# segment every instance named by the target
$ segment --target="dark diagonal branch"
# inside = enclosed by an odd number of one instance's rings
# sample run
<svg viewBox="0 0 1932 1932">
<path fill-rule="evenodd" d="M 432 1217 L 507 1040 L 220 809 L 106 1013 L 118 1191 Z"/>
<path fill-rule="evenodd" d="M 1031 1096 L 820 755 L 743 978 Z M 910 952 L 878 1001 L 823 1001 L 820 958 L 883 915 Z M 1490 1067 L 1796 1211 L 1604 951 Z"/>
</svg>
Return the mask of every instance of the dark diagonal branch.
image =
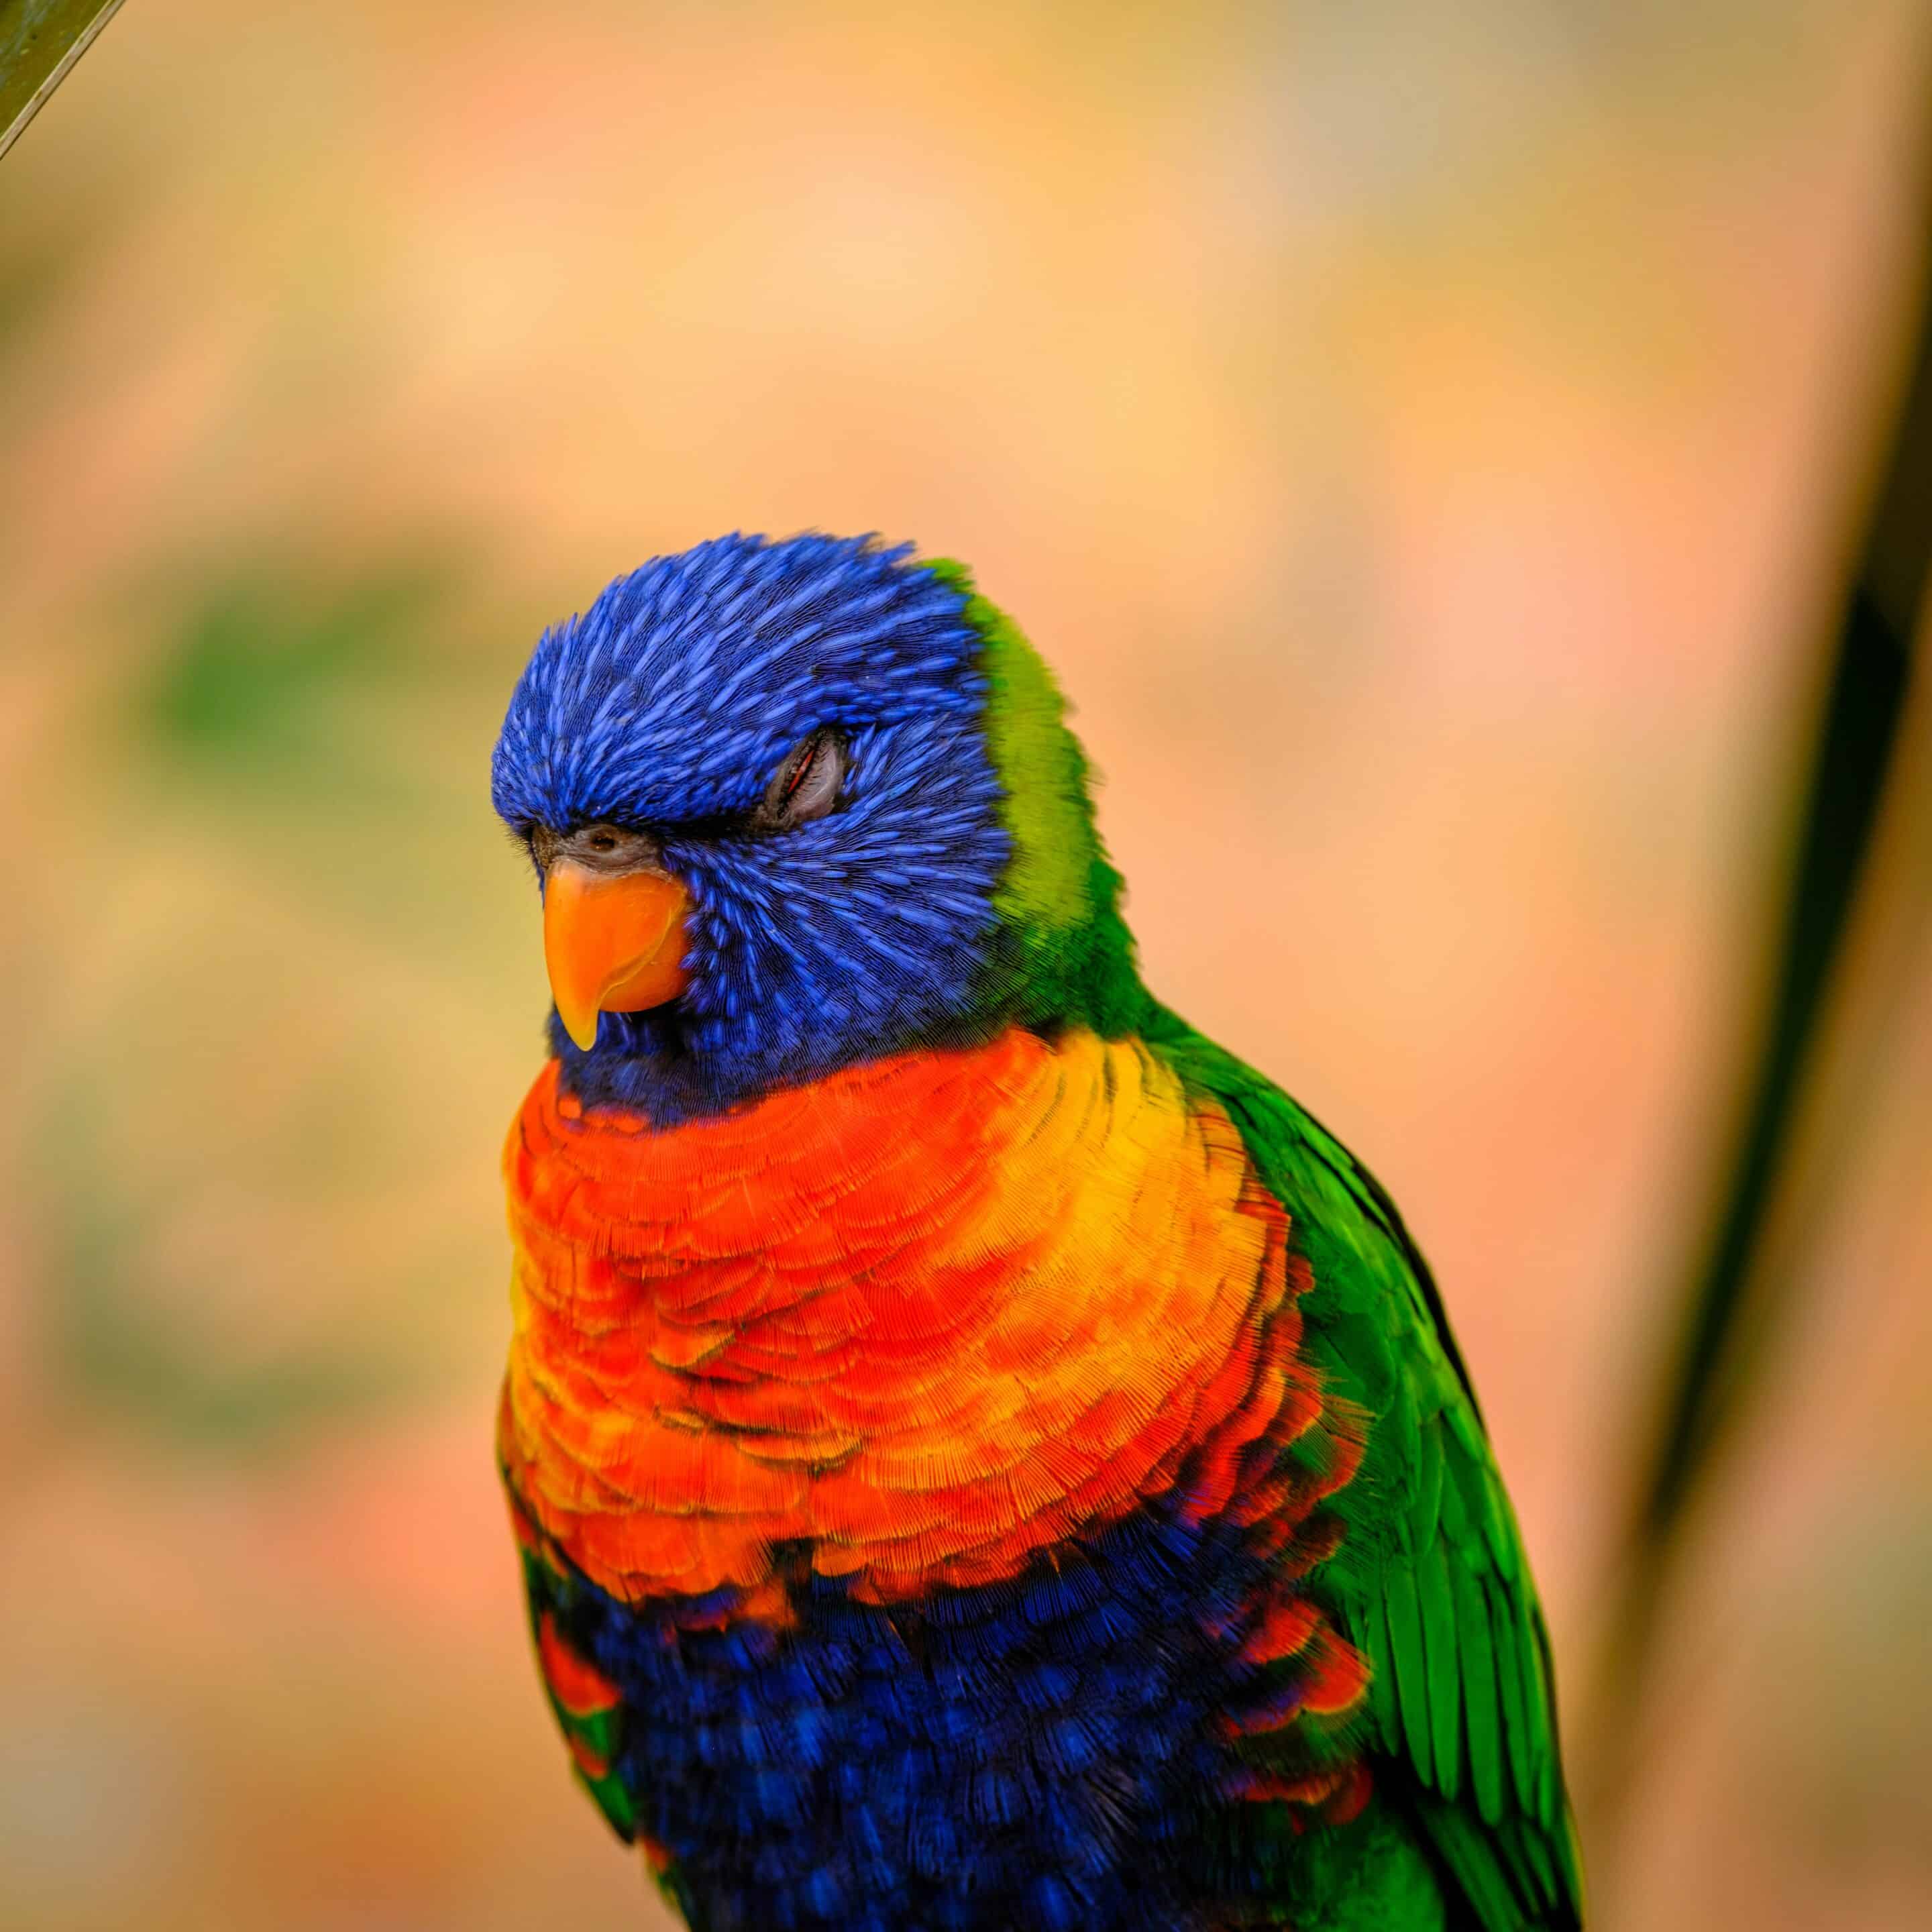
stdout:
<svg viewBox="0 0 1932 1932">
<path fill-rule="evenodd" d="M 1885 462 L 1824 668 L 1822 705 L 1778 934 L 1768 1006 L 1744 1090 L 1737 1138 L 1712 1222 L 1688 1292 L 1653 1436 L 1642 1462 L 1589 1731 L 1589 1810 L 1600 1835 L 1613 1835 L 1632 1772 L 1656 1623 L 1694 1516 L 1784 1315 L 1790 1274 L 1764 1264 L 1774 1210 L 1790 1179 L 1794 1126 L 1820 1076 L 1821 1029 L 1893 776 L 1932 560 L 1932 196 L 1926 196 L 1914 298 L 1918 310 L 1897 415 L 1886 424 Z"/>
<path fill-rule="evenodd" d="M 121 0 L 0 0 L 0 158 L 4 155 L 122 3 Z"/>
</svg>

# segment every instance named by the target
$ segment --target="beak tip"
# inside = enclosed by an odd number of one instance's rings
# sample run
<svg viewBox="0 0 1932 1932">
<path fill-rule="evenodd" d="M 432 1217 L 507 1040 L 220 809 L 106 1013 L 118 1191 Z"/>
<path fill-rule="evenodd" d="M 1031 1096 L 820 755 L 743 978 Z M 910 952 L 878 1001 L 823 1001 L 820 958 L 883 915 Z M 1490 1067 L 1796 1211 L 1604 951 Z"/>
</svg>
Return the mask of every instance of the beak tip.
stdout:
<svg viewBox="0 0 1932 1932">
<path fill-rule="evenodd" d="M 566 1032 L 580 1051 L 589 1052 L 595 1047 L 598 1024 L 598 1013 L 594 1008 L 587 1014 L 566 1013 L 559 1006 L 558 1016 Z"/>
</svg>

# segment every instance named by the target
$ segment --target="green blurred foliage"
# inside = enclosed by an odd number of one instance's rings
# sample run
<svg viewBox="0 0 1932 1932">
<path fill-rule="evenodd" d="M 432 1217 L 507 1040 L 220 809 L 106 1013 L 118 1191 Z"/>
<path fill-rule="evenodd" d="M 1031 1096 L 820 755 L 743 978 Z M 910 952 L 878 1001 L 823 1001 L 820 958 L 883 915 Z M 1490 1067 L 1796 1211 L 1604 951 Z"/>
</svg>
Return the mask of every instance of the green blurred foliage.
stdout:
<svg viewBox="0 0 1932 1932">
<path fill-rule="evenodd" d="M 259 571 L 238 581 L 212 585 L 183 615 L 158 654 L 142 700 L 140 721 L 154 746 L 196 777 L 238 778 L 261 802 L 284 807 L 342 806 L 373 784 L 396 783 L 407 774 L 367 758 L 358 711 L 370 701 L 411 695 L 395 688 L 411 666 L 410 646 L 434 612 L 439 584 L 418 568 L 386 572 L 333 594 Z"/>
</svg>

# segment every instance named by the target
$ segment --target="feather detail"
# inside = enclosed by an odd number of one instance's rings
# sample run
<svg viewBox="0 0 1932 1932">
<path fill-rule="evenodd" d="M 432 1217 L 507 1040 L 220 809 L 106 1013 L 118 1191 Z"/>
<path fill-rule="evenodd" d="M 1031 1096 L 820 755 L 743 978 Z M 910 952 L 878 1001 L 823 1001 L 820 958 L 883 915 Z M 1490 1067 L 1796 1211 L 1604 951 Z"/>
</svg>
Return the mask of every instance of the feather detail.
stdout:
<svg viewBox="0 0 1932 1932">
<path fill-rule="evenodd" d="M 1322 1414 L 1320 1392 L 1295 1358 L 1306 1270 L 1289 1267 L 1286 1215 L 1256 1182 L 1238 1134 L 1218 1108 L 1189 1102 L 1174 1077 L 1141 1048 L 1075 1031 L 1054 1044 L 1016 1030 L 982 1049 L 877 1063 L 662 1134 L 626 1115 L 562 1110 L 554 1063 L 532 1089 L 505 1154 L 517 1255 L 501 1455 L 513 1486 L 549 1541 L 587 1576 L 621 1598 L 760 1584 L 775 1544 L 809 1544 L 814 1568 L 880 1601 L 1012 1576 L 1033 1553 L 1171 1491 L 1193 1522 L 1217 1516 Z M 1266 1504 L 1296 1523 L 1352 1466 L 1345 1450 Z"/>
</svg>

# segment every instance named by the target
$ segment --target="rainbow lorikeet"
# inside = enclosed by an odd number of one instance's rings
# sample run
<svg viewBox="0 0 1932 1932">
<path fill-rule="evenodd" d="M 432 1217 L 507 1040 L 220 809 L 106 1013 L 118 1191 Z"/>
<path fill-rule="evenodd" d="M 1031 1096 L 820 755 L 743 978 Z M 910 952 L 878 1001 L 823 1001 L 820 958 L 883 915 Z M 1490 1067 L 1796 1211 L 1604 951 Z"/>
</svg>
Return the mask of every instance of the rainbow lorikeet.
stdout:
<svg viewBox="0 0 1932 1932">
<path fill-rule="evenodd" d="M 494 800 L 540 876 L 554 1049 L 508 1136 L 514 1333 L 499 1438 L 543 1678 L 583 1782 L 696 1932 L 1192 1932 L 1263 1925 L 1340 1932 L 1574 1928 L 1580 1910 L 1544 1630 L 1516 1528 L 1430 1274 L 1382 1187 L 1293 1101 L 1147 992 L 1090 808 L 1085 762 L 1042 660 L 957 564 L 812 534 L 778 543 L 734 536 L 647 563 L 542 639 L 516 689 L 494 757 Z"/>
</svg>

